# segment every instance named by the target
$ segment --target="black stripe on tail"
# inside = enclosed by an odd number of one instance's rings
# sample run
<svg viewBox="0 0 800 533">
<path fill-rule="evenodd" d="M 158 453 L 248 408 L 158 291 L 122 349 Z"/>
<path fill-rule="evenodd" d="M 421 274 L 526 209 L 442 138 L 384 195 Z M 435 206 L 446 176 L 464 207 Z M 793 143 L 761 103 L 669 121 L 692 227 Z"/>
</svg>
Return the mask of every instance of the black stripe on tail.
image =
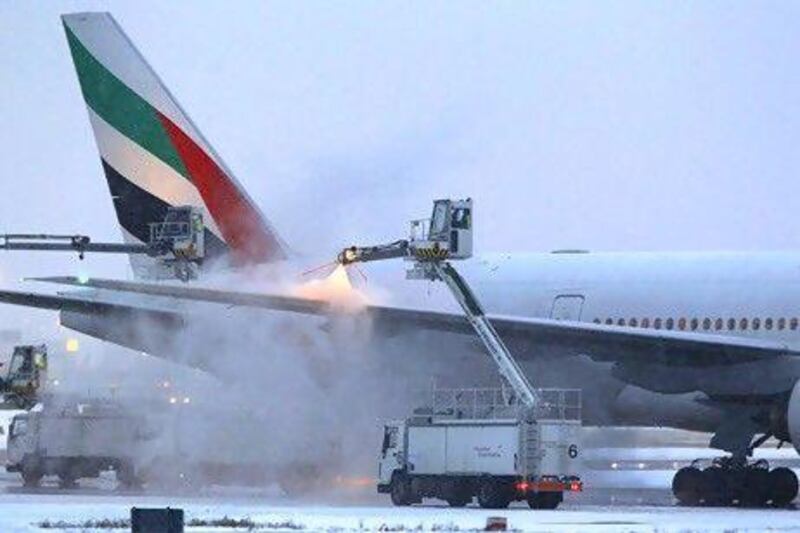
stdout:
<svg viewBox="0 0 800 533">
<path fill-rule="evenodd" d="M 169 205 L 159 198 L 140 188 L 115 170 L 111 165 L 101 158 L 102 165 L 108 184 L 119 223 L 127 232 L 142 242 L 148 242 L 150 233 L 149 224 L 164 221 Z M 214 259 L 227 254 L 229 250 L 227 244 L 214 234 L 206 227 L 204 231 L 205 247 L 205 258 Z"/>
</svg>

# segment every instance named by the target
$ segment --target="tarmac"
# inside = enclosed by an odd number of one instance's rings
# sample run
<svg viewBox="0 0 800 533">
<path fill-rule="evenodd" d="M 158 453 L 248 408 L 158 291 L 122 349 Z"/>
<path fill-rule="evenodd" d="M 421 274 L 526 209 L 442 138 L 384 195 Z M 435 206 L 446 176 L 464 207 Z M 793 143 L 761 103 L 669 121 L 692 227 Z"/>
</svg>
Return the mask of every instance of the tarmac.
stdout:
<svg viewBox="0 0 800 533">
<path fill-rule="evenodd" d="M 520 502 L 505 510 L 483 510 L 474 505 L 463 509 L 453 509 L 434 500 L 426 501 L 424 505 L 401 508 L 393 507 L 385 496 L 376 494 L 372 486 L 361 486 L 293 499 L 285 497 L 277 488 L 213 487 L 197 491 L 117 492 L 112 476 L 82 483 L 80 488 L 62 491 L 53 483 L 34 490 L 23 489 L 17 476 L 2 472 L 0 476 L 0 532 L 11 532 L 48 531 L 106 531 L 109 525 L 121 525 L 129 516 L 131 507 L 170 507 L 184 509 L 187 523 L 210 524 L 225 518 L 231 523 L 243 526 L 237 529 L 200 525 L 187 527 L 185 531 L 243 531 L 249 528 L 266 531 L 328 531 L 332 532 L 386 530 L 447 531 L 482 530 L 488 517 L 505 517 L 510 529 L 520 531 L 643 531 L 762 531 L 766 529 L 785 531 L 800 531 L 800 511 L 794 509 L 683 508 L 676 505 L 669 491 L 662 488 L 598 488 L 567 497 L 563 505 L 556 511 L 533 511 Z"/>
</svg>

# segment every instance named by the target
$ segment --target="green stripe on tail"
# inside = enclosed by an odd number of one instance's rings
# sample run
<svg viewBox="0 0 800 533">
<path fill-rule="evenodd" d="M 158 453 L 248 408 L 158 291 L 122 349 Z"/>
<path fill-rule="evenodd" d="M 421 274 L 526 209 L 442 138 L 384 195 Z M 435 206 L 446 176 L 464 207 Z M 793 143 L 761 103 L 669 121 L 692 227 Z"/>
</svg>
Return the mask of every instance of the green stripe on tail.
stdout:
<svg viewBox="0 0 800 533">
<path fill-rule="evenodd" d="M 127 86 L 100 63 L 86 48 L 65 24 L 65 30 L 83 94 L 87 105 L 113 127 L 173 168 L 187 179 L 191 179 L 189 174 L 158 117 L 156 109 Z"/>
</svg>

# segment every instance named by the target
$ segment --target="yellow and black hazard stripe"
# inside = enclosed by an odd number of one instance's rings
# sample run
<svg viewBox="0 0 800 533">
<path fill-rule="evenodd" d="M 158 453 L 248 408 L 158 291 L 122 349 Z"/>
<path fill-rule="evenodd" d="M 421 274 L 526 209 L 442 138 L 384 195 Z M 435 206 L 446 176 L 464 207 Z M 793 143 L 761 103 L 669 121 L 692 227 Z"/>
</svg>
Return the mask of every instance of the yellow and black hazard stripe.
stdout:
<svg viewBox="0 0 800 533">
<path fill-rule="evenodd" d="M 192 243 L 184 249 L 179 248 L 173 250 L 174 255 L 178 258 L 186 259 L 195 257 L 197 251 L 194 243 Z"/>
<path fill-rule="evenodd" d="M 445 248 L 437 248 L 427 248 L 415 249 L 415 256 L 418 258 L 416 259 L 433 261 L 438 260 L 442 260 L 447 258 L 449 254 L 449 250 Z"/>
</svg>

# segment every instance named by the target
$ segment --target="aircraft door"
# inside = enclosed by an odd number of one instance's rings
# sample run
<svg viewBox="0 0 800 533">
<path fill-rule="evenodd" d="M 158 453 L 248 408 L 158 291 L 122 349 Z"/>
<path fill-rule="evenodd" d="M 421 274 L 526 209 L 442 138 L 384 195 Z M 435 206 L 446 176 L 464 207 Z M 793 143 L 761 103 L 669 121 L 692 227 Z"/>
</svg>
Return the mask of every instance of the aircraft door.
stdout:
<svg viewBox="0 0 800 533">
<path fill-rule="evenodd" d="M 551 311 L 550 318 L 557 320 L 579 321 L 581 316 L 582 309 L 584 302 L 584 296 L 575 294 L 567 294 L 563 295 L 558 295 L 554 300 Z"/>
</svg>

